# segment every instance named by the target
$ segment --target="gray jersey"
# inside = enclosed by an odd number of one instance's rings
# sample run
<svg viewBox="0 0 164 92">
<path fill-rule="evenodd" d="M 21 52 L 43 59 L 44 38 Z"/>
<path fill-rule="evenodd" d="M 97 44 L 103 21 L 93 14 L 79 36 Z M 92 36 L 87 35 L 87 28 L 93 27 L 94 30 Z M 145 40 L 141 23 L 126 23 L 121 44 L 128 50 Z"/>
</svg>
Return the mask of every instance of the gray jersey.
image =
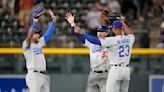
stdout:
<svg viewBox="0 0 164 92">
<path fill-rule="evenodd" d="M 22 45 L 23 51 L 23 53 L 25 57 L 26 61 L 26 66 L 28 70 L 32 69 L 40 71 L 45 71 L 46 69 L 46 64 L 45 57 L 42 51 L 42 47 L 46 45 L 44 39 L 44 37 L 42 37 L 40 38 L 38 43 L 31 43 L 30 47 L 29 48 L 26 42 L 26 39 L 23 43 L 23 47 Z"/>
<path fill-rule="evenodd" d="M 101 46 L 90 43 L 88 40 L 85 40 L 85 42 L 84 46 L 88 47 L 90 50 L 90 65 L 91 69 L 97 71 L 101 71 L 99 70 L 103 71 L 108 69 L 108 64 L 109 62 L 108 57 L 103 57 L 103 55 L 101 54 L 108 53 L 108 49 L 106 48 L 102 48 Z"/>
</svg>

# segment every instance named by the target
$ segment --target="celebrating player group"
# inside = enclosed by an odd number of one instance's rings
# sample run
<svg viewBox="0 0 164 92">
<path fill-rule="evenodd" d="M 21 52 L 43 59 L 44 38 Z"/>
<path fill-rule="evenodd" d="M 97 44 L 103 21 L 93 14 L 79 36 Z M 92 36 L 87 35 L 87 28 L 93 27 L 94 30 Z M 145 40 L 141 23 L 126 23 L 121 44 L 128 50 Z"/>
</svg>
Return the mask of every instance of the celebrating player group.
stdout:
<svg viewBox="0 0 164 92">
<path fill-rule="evenodd" d="M 109 9 L 102 9 L 100 17 L 102 25 L 96 29 L 97 33 L 97 37 L 92 36 L 80 30 L 80 27 L 76 24 L 74 20 L 74 15 L 70 12 L 65 13 L 65 18 L 71 26 L 71 31 L 72 33 L 84 46 L 89 48 L 90 54 L 90 73 L 88 79 L 86 92 L 128 92 L 130 80 L 130 69 L 129 65 L 130 61 L 132 47 L 134 43 L 135 39 L 135 38 L 132 31 L 129 27 L 125 22 L 125 18 L 121 16 L 116 16 L 113 18 L 110 17 L 110 14 L 113 12 Z M 26 76 L 26 83 L 28 87 L 30 92 L 49 92 L 49 86 L 46 77 L 46 61 L 44 55 L 42 51 L 42 47 L 45 46 L 48 41 L 53 34 L 54 30 L 55 32 L 56 17 L 52 11 L 51 10 L 47 10 L 41 7 L 38 8 L 34 10 L 33 9 L 32 16 L 33 22 L 30 29 L 29 28 L 28 34 L 22 46 L 26 60 L 26 65 L 28 72 Z M 45 13 L 46 13 L 51 17 L 52 21 L 48 28 L 46 32 L 43 36 L 39 36 L 41 31 L 36 26 L 39 20 L 40 16 L 41 16 Z"/>
</svg>

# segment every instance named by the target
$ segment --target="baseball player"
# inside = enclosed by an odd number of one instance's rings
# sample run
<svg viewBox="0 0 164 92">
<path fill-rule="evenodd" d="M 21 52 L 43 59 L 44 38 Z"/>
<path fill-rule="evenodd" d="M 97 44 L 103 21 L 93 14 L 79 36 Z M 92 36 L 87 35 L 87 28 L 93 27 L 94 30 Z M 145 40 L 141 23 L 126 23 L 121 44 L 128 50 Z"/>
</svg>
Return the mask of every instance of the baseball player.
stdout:
<svg viewBox="0 0 164 92">
<path fill-rule="evenodd" d="M 89 75 L 88 80 L 86 92 L 106 92 L 106 84 L 108 73 L 108 52 L 107 48 L 102 48 L 101 46 L 94 44 L 93 44 L 86 40 L 84 36 L 76 33 L 74 31 L 74 27 L 78 27 L 77 28 L 79 27 L 75 26 L 74 21 L 74 16 L 69 12 L 68 14 L 67 12 L 65 19 L 66 17 L 66 20 L 70 23 L 72 28 L 71 32 L 84 44 L 84 46 L 88 47 L 90 50 L 90 66 L 91 70 Z M 100 39 L 104 39 L 108 34 L 108 30 L 107 26 L 101 26 L 95 30 L 97 30 L 97 37 Z"/>
<path fill-rule="evenodd" d="M 49 26 L 45 34 L 41 37 L 39 33 L 40 33 L 39 29 L 36 29 L 36 25 L 38 21 L 40 16 L 44 13 L 45 13 L 45 9 L 41 7 L 39 7 L 33 11 L 32 18 L 33 16 L 33 22 L 31 28 L 30 28 L 27 36 L 23 43 L 22 49 L 23 47 L 23 53 L 25 57 L 26 61 L 26 67 L 28 72 L 26 76 L 26 83 L 28 87 L 30 92 L 49 92 L 49 85 L 45 75 L 46 71 L 46 63 L 44 55 L 42 51 L 43 45 L 44 47 L 52 35 L 55 29 L 56 19 L 56 17 L 51 10 L 47 10 L 47 12 L 50 16 L 52 20 L 52 21 Z"/>
<path fill-rule="evenodd" d="M 130 79 L 130 70 L 129 65 L 131 53 L 131 50 L 135 40 L 135 38 L 132 32 L 129 28 L 124 22 L 122 24 L 120 20 L 117 20 L 113 22 L 111 28 L 112 28 L 112 32 L 116 35 L 113 37 L 107 37 L 103 39 L 98 39 L 89 35 L 85 33 L 80 31 L 80 28 L 76 27 L 74 21 L 70 20 L 72 22 L 68 22 L 72 25 L 70 26 L 75 26 L 74 28 L 74 32 L 77 33 L 79 33 L 79 35 L 84 37 L 85 39 L 86 40 L 93 44 L 96 44 L 102 47 L 103 48 L 108 48 L 109 53 L 108 58 L 110 62 L 109 63 L 111 67 L 109 71 L 108 78 L 106 86 L 106 92 L 128 92 L 129 85 Z M 124 33 L 122 29 L 122 28 L 124 28 Z"/>
<path fill-rule="evenodd" d="M 111 27 L 113 32 L 114 32 L 115 36 L 113 37 L 107 37 L 104 39 L 98 39 L 94 37 L 87 35 L 83 33 L 82 35 L 84 35 L 86 39 L 90 42 L 94 44 L 100 45 L 103 48 L 108 48 L 109 52 L 110 52 L 108 56 L 110 68 L 107 81 L 106 88 L 106 92 L 128 92 L 129 85 L 130 79 L 130 70 L 129 65 L 131 54 L 131 50 L 135 40 L 135 38 L 132 32 L 129 28 L 125 23 L 121 23 L 121 21 L 119 20 L 113 22 Z M 125 29 L 123 33 L 122 26 Z M 75 32 L 78 32 L 77 28 L 76 30 L 75 28 Z M 125 34 L 127 35 L 124 35 Z"/>
<path fill-rule="evenodd" d="M 111 67 L 110 68 L 109 75 L 108 73 L 108 78 L 107 82 L 106 87 L 107 92 L 128 92 L 129 85 L 130 79 L 130 70 L 129 65 L 131 54 L 131 50 L 135 40 L 135 38 L 131 31 L 132 30 L 124 30 L 124 31 L 126 35 L 122 32 L 122 23 L 118 20 L 119 21 L 114 21 L 112 24 L 112 30 L 116 36 L 114 37 L 108 37 L 105 39 L 100 41 L 102 47 L 109 47 L 108 50 L 110 51 L 109 58 L 110 62 L 109 62 Z M 123 23 L 125 28 L 127 28 L 125 24 L 126 23 Z"/>
</svg>

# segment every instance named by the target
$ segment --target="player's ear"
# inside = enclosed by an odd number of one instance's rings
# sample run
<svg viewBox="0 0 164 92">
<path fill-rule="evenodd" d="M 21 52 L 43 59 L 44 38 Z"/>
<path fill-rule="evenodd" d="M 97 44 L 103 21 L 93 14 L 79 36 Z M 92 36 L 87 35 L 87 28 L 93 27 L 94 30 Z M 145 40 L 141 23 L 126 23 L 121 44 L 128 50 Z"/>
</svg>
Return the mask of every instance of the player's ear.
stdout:
<svg viewBox="0 0 164 92">
<path fill-rule="evenodd" d="M 109 32 L 106 32 L 106 36 L 108 36 Z"/>
</svg>

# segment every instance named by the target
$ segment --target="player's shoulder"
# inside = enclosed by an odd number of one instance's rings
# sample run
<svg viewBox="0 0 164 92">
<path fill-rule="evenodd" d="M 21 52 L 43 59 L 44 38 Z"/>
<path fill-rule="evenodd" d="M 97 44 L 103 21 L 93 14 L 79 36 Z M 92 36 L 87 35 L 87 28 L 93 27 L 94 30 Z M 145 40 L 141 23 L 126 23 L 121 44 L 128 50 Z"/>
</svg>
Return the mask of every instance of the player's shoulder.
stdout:
<svg viewBox="0 0 164 92">
<path fill-rule="evenodd" d="M 40 44 L 43 46 L 47 45 L 46 44 L 44 36 L 42 36 L 41 38 L 40 36 L 39 43 Z"/>
<path fill-rule="evenodd" d="M 133 34 L 128 34 L 127 36 L 132 39 L 136 38 L 135 37 L 135 35 Z"/>
<path fill-rule="evenodd" d="M 127 36 L 129 37 L 127 38 L 131 40 L 129 41 L 133 44 L 135 42 L 135 38 L 134 34 L 128 34 Z"/>
<path fill-rule="evenodd" d="M 40 43 L 45 42 L 44 37 L 43 36 L 39 38 L 39 42 L 42 42 Z"/>
<path fill-rule="evenodd" d="M 103 39 L 100 40 L 111 40 L 116 39 L 116 36 L 110 36 L 112 37 L 107 37 Z"/>
<path fill-rule="evenodd" d="M 39 39 L 39 41 L 44 39 L 44 37 L 42 35 Z"/>
<path fill-rule="evenodd" d="M 127 36 L 133 36 L 134 37 L 136 35 L 132 34 L 128 34 Z"/>
<path fill-rule="evenodd" d="M 24 51 L 27 50 L 28 46 L 29 47 L 26 40 L 24 40 L 22 44 L 22 48 Z"/>
<path fill-rule="evenodd" d="M 26 45 L 27 43 L 27 41 L 25 39 L 22 44 L 22 45 Z"/>
</svg>

